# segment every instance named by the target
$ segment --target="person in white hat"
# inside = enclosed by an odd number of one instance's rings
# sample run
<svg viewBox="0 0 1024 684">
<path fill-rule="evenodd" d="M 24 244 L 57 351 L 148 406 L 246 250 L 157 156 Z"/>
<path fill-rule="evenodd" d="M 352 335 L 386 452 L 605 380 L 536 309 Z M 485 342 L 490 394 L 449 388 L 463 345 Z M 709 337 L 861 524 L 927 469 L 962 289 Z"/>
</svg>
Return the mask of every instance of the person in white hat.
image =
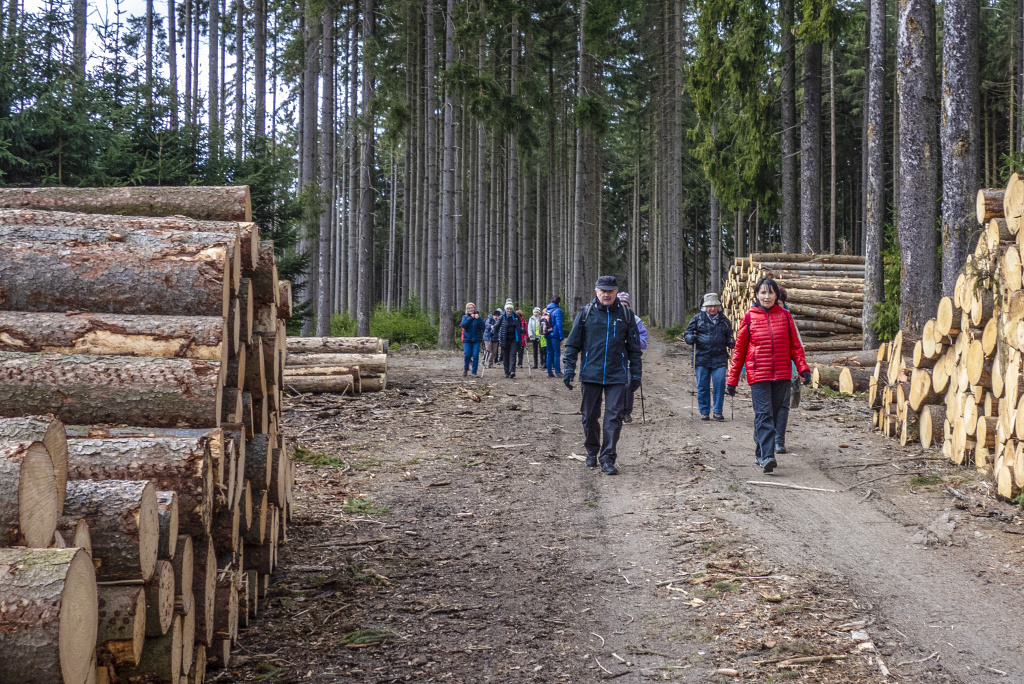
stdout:
<svg viewBox="0 0 1024 684">
<path fill-rule="evenodd" d="M 715 421 L 724 421 L 723 411 L 726 380 L 726 370 L 734 340 L 732 327 L 725 315 L 720 313 L 721 303 L 717 293 L 706 293 L 703 299 L 702 310 L 691 318 L 684 333 L 685 343 L 694 346 L 694 367 L 696 376 L 698 403 L 701 420 L 708 421 L 713 413 Z"/>
<path fill-rule="evenodd" d="M 532 343 L 533 355 L 533 368 L 538 370 L 538 363 L 541 341 L 540 325 L 541 321 L 541 309 L 538 307 L 533 307 L 532 314 L 528 322 L 528 340 Z"/>
<path fill-rule="evenodd" d="M 509 378 L 515 378 L 516 364 L 522 333 L 522 320 L 515 311 L 514 305 L 511 299 L 507 299 L 504 308 L 504 313 L 499 320 L 497 334 L 499 345 L 501 346 L 504 363 L 505 376 Z"/>
</svg>

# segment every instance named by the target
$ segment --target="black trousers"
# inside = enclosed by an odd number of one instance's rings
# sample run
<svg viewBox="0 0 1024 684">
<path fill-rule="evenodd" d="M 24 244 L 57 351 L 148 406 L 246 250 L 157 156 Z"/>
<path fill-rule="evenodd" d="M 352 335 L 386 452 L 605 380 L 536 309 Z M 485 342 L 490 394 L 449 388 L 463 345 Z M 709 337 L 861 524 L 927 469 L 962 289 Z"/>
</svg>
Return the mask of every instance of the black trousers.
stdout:
<svg viewBox="0 0 1024 684">
<path fill-rule="evenodd" d="M 539 361 L 540 347 L 540 341 L 541 340 L 537 339 L 532 340 L 533 350 L 533 368 L 537 370 L 539 362 L 546 368 L 546 359 Z"/>
<path fill-rule="evenodd" d="M 518 345 L 514 342 L 506 343 L 503 347 L 503 356 L 504 368 L 506 375 L 515 376 L 516 364 L 518 353 Z"/>
<path fill-rule="evenodd" d="M 617 456 L 617 442 L 621 431 L 623 410 L 627 388 L 626 384 L 603 385 L 583 382 L 581 411 L 585 437 L 585 447 L 588 455 L 598 455 L 601 463 L 615 463 Z M 602 397 L 605 404 L 602 422 L 601 418 L 601 407 Z"/>
</svg>

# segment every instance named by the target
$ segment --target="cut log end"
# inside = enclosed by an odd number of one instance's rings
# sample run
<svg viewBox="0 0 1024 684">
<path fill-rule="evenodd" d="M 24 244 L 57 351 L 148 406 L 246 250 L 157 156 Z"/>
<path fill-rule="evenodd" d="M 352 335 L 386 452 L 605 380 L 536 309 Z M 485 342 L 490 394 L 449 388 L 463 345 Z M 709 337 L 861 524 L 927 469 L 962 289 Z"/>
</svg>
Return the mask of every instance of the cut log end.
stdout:
<svg viewBox="0 0 1024 684">
<path fill-rule="evenodd" d="M 50 545 L 57 527 L 59 505 L 53 463 L 49 452 L 42 441 L 23 442 L 0 442 L 0 544 L 6 545 L 23 544 L 29 547 L 44 548 Z"/>
</svg>

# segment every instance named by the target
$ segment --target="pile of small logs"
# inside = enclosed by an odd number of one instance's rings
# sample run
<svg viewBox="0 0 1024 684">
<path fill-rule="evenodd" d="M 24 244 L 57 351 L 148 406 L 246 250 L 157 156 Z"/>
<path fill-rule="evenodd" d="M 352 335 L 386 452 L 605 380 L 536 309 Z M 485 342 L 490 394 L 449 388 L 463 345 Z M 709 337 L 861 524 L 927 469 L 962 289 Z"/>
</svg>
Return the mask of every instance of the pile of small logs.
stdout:
<svg viewBox="0 0 1024 684">
<path fill-rule="evenodd" d="M 233 643 L 266 592 L 292 512 L 293 462 L 279 426 L 286 352 L 285 321 L 291 314 L 290 284 L 278 280 L 273 246 L 252 222 L 248 188 L 0 189 L 0 458 L 0 674 L 0 682 L 203 682 L 207 665 L 228 666 Z"/>
<path fill-rule="evenodd" d="M 735 328 L 755 301 L 754 287 L 760 278 L 770 275 L 786 290 L 788 307 L 793 315 L 808 353 L 863 349 L 862 315 L 864 284 L 864 257 L 831 255 L 756 253 L 746 257 L 736 257 L 721 295 L 724 310 Z"/>
<path fill-rule="evenodd" d="M 873 351 L 864 352 L 832 358 L 828 364 L 819 363 L 808 361 L 812 367 L 812 380 L 811 384 L 814 389 L 825 387 L 840 393 L 851 395 L 857 392 L 868 391 L 873 373 L 871 369 L 876 363 L 877 352 Z"/>
<path fill-rule="evenodd" d="M 1024 247 L 1021 215 L 1024 211 L 1024 182 L 1014 173 L 1006 190 L 984 189 L 978 192 L 977 217 L 984 227 L 975 250 L 958 279 L 953 296 L 941 299 L 935 318 L 926 322 L 920 339 L 911 341 L 901 333 L 881 348 L 868 397 L 876 426 L 890 436 L 899 436 L 903 444 L 920 441 L 923 447 L 941 446 L 944 455 L 957 465 L 971 465 L 994 480 L 1000 497 L 1015 498 L 1024 484 L 1024 385 L 1021 376 L 1024 341 L 1024 291 L 1022 287 L 1021 251 Z"/>
<path fill-rule="evenodd" d="M 287 340 L 288 349 L 287 362 L 284 371 L 284 388 L 297 393 L 356 393 L 386 390 L 388 340 L 372 337 L 292 337 Z"/>
</svg>

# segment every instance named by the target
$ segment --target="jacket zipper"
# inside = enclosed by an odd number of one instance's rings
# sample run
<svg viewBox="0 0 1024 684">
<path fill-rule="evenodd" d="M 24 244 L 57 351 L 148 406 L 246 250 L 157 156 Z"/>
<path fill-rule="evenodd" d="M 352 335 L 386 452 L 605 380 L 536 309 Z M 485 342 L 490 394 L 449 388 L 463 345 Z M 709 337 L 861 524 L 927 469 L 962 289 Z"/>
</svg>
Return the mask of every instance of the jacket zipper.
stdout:
<svg viewBox="0 0 1024 684">
<path fill-rule="evenodd" d="M 765 311 L 768 323 L 771 340 L 771 346 L 772 350 L 771 361 L 769 367 L 772 381 L 774 378 L 775 344 L 773 330 L 771 322 L 770 309 Z"/>
</svg>

